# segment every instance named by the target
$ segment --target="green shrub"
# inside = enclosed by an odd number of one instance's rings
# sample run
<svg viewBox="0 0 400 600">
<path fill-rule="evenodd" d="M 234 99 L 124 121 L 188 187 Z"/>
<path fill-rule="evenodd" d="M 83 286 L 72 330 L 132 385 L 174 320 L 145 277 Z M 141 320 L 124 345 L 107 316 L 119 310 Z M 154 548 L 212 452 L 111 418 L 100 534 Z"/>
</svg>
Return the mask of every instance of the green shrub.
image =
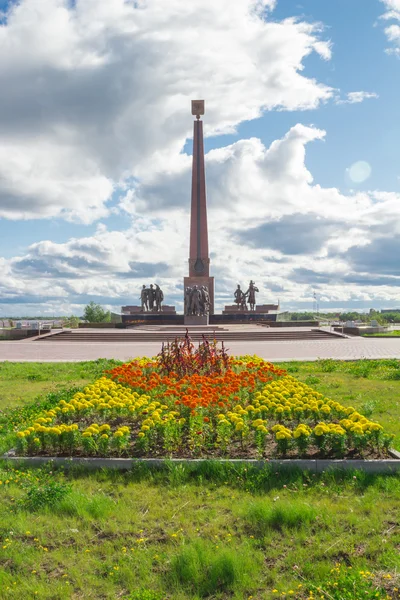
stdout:
<svg viewBox="0 0 400 600">
<path fill-rule="evenodd" d="M 320 379 L 319 378 L 315 376 L 310 375 L 306 377 L 305 382 L 308 385 L 313 386 L 311 385 L 316 385 L 320 383 Z"/>
<path fill-rule="evenodd" d="M 332 372 L 337 370 L 340 365 L 340 363 L 339 362 L 332 359 L 319 359 L 316 363 L 318 368 L 323 372 Z"/>
<path fill-rule="evenodd" d="M 61 482 L 55 481 L 40 482 L 38 483 L 31 483 L 26 489 L 26 495 L 19 500 L 18 507 L 32 512 L 55 506 L 63 500 L 71 491 L 71 486 Z"/>
<path fill-rule="evenodd" d="M 399 368 L 388 373 L 387 377 L 385 377 L 389 380 L 400 380 L 400 372 Z"/>
</svg>

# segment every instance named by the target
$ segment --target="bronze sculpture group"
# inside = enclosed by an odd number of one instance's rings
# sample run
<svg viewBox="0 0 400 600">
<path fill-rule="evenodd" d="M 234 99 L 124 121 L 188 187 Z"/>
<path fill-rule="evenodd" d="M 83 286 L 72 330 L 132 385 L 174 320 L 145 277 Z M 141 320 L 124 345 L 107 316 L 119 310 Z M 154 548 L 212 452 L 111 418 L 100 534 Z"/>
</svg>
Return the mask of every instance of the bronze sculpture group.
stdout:
<svg viewBox="0 0 400 600">
<path fill-rule="evenodd" d="M 185 288 L 184 301 L 184 314 L 188 316 L 204 316 L 209 315 L 210 307 L 210 296 L 207 286 L 195 286 Z M 161 312 L 164 295 L 162 290 L 158 284 L 150 284 L 150 286 L 143 285 L 140 294 L 142 312 Z M 256 303 L 256 292 L 260 292 L 256 286 L 254 281 L 251 280 L 247 291 L 243 292 L 239 284 L 234 293 L 234 301 L 239 311 L 255 311 Z"/>
<path fill-rule="evenodd" d="M 199 286 L 195 285 L 192 287 L 188 287 L 185 289 L 184 302 L 184 310 L 186 316 L 205 316 L 209 314 L 210 306 L 210 298 L 208 288 L 207 286 Z"/>
<path fill-rule="evenodd" d="M 141 312 L 162 312 L 162 302 L 164 299 L 163 290 L 156 284 L 151 284 L 147 289 L 145 284 L 144 286 L 143 284 L 140 296 L 141 302 Z"/>
<path fill-rule="evenodd" d="M 256 301 L 255 293 L 260 291 L 255 285 L 255 284 L 251 279 L 248 290 L 245 292 L 242 291 L 240 285 L 237 285 L 237 288 L 234 293 L 234 301 L 237 305 L 238 310 L 248 311 L 247 302 L 250 307 L 250 311 L 255 311 Z"/>
</svg>

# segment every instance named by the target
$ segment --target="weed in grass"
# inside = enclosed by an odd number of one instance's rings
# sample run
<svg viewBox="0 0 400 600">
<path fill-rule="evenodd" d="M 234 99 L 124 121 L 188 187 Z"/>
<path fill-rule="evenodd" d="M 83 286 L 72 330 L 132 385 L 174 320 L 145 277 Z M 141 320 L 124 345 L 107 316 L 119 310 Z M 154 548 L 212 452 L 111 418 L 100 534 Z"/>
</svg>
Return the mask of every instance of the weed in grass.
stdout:
<svg viewBox="0 0 400 600">
<path fill-rule="evenodd" d="M 339 361 L 336 361 L 332 359 L 319 359 L 317 362 L 318 369 L 325 373 L 332 372 L 338 370 L 340 364 Z"/>
<path fill-rule="evenodd" d="M 17 507 L 32 512 L 38 511 L 46 508 L 50 508 L 61 502 L 71 491 L 71 486 L 62 482 L 54 481 L 49 481 L 42 483 L 29 483 L 26 490 L 26 495 L 19 500 Z"/>
<path fill-rule="evenodd" d="M 255 578 L 260 572 L 260 562 L 256 553 L 250 547 L 242 546 L 240 555 L 232 548 L 226 548 L 212 547 L 210 543 L 201 540 L 197 540 L 182 547 L 172 558 L 168 576 L 172 586 L 176 589 L 182 588 L 196 593 L 201 597 L 206 597 L 221 593 L 248 591 L 254 586 Z"/>
<path fill-rule="evenodd" d="M 368 417 L 372 415 L 376 409 L 377 405 L 377 401 L 372 399 L 361 405 L 360 409 L 361 413 L 367 417 Z"/>
<path fill-rule="evenodd" d="M 146 589 L 140 589 L 142 590 L 137 590 L 131 593 L 127 598 L 127 600 L 164 600 L 165 598 L 165 594 Z"/>
<path fill-rule="evenodd" d="M 76 516 L 84 519 L 89 517 L 98 520 L 104 519 L 111 514 L 115 506 L 115 502 L 106 496 L 101 494 L 94 495 L 89 498 L 81 493 L 73 492 L 62 499 L 53 509 L 53 513 L 61 515 L 65 515 Z"/>
<path fill-rule="evenodd" d="M 397 370 L 392 371 L 387 374 L 387 379 L 390 380 L 400 380 L 400 371 L 399 369 L 395 369 Z"/>
<path fill-rule="evenodd" d="M 308 385 L 313 386 L 311 385 L 316 385 L 320 383 L 320 379 L 318 377 L 311 375 L 310 375 L 306 377 L 305 382 Z"/>
<path fill-rule="evenodd" d="M 285 529 L 299 529 L 313 522 L 317 516 L 317 511 L 312 507 L 302 502 L 296 501 L 271 503 L 264 500 L 260 500 L 249 505 L 246 510 L 243 516 L 245 520 L 249 525 L 254 535 L 258 537 L 263 537 L 270 529 L 282 531 Z"/>
</svg>

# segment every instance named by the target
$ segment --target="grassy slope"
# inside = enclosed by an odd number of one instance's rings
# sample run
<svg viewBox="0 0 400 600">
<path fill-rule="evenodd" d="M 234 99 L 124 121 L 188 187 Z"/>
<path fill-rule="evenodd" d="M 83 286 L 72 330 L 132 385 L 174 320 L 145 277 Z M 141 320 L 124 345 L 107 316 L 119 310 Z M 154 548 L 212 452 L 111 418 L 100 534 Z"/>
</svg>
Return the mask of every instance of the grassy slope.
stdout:
<svg viewBox="0 0 400 600">
<path fill-rule="evenodd" d="M 153 599 L 196 600 L 203 588 L 203 597 L 268 599 L 277 596 L 273 591 L 300 590 L 291 597 L 305 598 L 298 586 L 310 583 L 324 586 L 337 562 L 383 574 L 391 574 L 391 585 L 398 585 L 400 533 L 398 519 L 398 505 L 400 494 L 400 477 L 377 477 L 349 474 L 341 476 L 325 475 L 313 477 L 294 473 L 273 473 L 263 478 L 240 469 L 230 472 L 198 473 L 195 478 L 182 468 L 173 467 L 163 475 L 144 471 L 131 474 L 99 472 L 66 476 L 73 484 L 73 491 L 56 506 L 31 513 L 25 510 L 10 511 L 23 493 L 19 481 L 8 484 L 0 506 L 0 518 L 3 548 L 0 563 L 0 598 L 80 599 L 129 597 L 129 593 L 138 589 L 159 592 L 160 596 L 138 595 L 139 600 Z M 214 585 L 202 565 L 208 565 L 217 577 Z M 271 508 L 282 511 L 271 518 Z M 348 598 L 373 597 L 359 594 Z M 290 514 L 296 516 L 290 527 Z M 14 475 L 3 471 L 1 477 Z"/>
</svg>

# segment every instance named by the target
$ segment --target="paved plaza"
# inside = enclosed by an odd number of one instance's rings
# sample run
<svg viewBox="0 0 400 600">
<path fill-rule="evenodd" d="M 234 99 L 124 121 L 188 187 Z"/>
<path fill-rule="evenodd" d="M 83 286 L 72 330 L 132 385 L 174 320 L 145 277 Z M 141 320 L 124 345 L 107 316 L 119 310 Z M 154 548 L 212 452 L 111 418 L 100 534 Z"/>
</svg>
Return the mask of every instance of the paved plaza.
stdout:
<svg viewBox="0 0 400 600">
<path fill-rule="evenodd" d="M 296 341 L 252 341 L 228 342 L 227 347 L 230 355 L 256 354 L 269 361 L 313 360 L 330 358 L 334 359 L 353 360 L 364 358 L 374 359 L 383 358 L 400 358 L 400 338 L 355 338 Z M 155 356 L 160 350 L 160 343 L 133 342 L 129 343 L 122 342 L 114 343 L 68 342 L 70 343 L 34 341 L 0 341 L 0 361 L 46 362 L 94 360 L 100 358 L 112 358 L 124 360 L 142 356 Z"/>
</svg>

